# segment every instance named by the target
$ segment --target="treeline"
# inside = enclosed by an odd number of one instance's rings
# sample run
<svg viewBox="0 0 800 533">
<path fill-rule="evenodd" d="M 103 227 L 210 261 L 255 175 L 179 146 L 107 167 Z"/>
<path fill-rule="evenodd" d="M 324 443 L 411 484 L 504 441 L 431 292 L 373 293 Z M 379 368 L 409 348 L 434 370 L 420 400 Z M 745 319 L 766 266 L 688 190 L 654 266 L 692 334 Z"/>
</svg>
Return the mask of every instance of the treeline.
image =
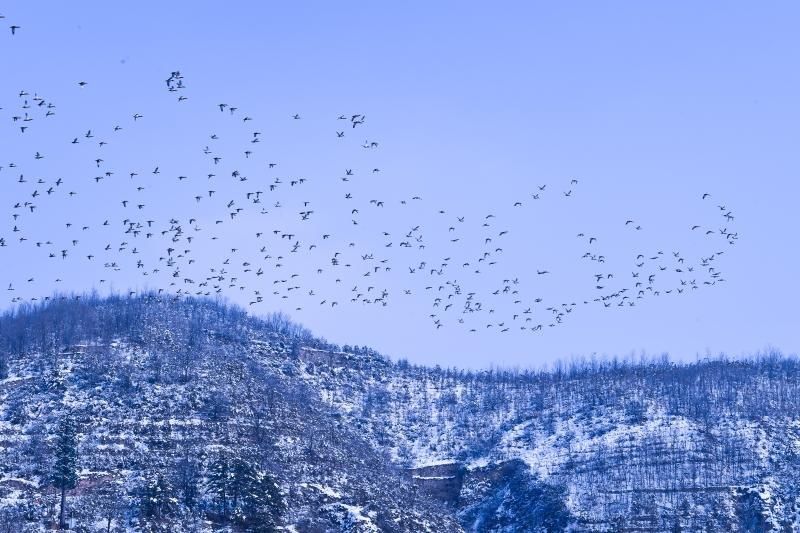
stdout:
<svg viewBox="0 0 800 533">
<path fill-rule="evenodd" d="M 572 509 L 586 528 L 607 527 L 612 530 L 695 531 L 735 530 L 743 524 L 766 524 L 768 516 L 791 530 L 800 494 L 795 488 L 800 469 L 796 445 L 800 415 L 800 360 L 772 351 L 748 358 L 732 359 L 722 356 L 690 362 L 672 362 L 663 357 L 653 359 L 576 361 L 541 370 L 470 370 L 431 368 L 400 363 L 393 366 L 392 379 L 382 382 L 350 372 L 344 376 L 329 375 L 319 385 L 333 401 L 361 405 L 355 420 L 366 421 L 377 445 L 396 450 L 398 457 L 410 465 L 422 458 L 470 460 L 486 458 L 504 462 L 522 457 L 539 457 L 530 466 L 546 474 L 548 482 L 569 487 L 575 503 Z M 362 392 L 357 390 L 340 396 L 338 381 L 367 383 Z M 769 494 L 768 502 L 756 495 Z"/>
<path fill-rule="evenodd" d="M 221 301 L 148 295 L 101 297 L 94 295 L 55 297 L 43 303 L 23 305 L 0 316 L 0 358 L 5 368 L 0 391 L 0 532 L 38 531 L 64 524 L 77 531 L 196 531 L 208 526 L 233 531 L 273 531 L 282 524 L 296 524 L 303 530 L 328 530 L 348 511 L 314 487 L 333 486 L 348 503 L 370 504 L 377 523 L 388 530 L 415 531 L 426 521 L 440 524 L 440 530 L 452 530 L 453 519 L 414 499 L 395 467 L 320 401 L 318 392 L 297 377 L 300 361 L 290 356 L 294 348 L 340 351 L 279 313 L 259 320 Z M 369 353 L 374 351 L 347 347 L 351 353 Z"/>
</svg>

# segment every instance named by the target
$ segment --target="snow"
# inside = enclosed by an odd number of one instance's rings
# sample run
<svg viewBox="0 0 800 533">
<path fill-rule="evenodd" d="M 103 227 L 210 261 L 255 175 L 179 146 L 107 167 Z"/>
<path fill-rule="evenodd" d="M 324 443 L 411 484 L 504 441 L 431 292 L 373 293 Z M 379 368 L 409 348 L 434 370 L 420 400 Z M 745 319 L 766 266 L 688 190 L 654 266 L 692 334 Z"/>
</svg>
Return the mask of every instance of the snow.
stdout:
<svg viewBox="0 0 800 533">
<path fill-rule="evenodd" d="M 342 497 L 341 493 L 333 489 L 333 488 L 316 483 L 304 483 L 300 486 L 306 486 L 317 489 L 320 492 L 331 498 L 338 499 Z"/>
<path fill-rule="evenodd" d="M 800 397 L 794 375 L 769 379 L 755 366 L 742 371 L 731 365 L 726 372 L 738 372 L 735 380 L 685 366 L 668 376 L 645 368 L 623 375 L 601 375 L 603 387 L 593 382 L 594 378 L 517 381 L 515 377 L 485 379 L 416 368 L 403 370 L 379 359 L 338 352 L 331 367 L 328 356 L 315 363 L 286 359 L 286 338 L 273 343 L 254 340 L 248 352 L 235 345 L 235 362 L 250 356 L 283 391 L 295 391 L 298 384 L 309 386 L 300 403 L 290 393 L 277 402 L 273 415 L 287 425 L 275 426 L 271 451 L 295 477 L 282 480 L 283 493 L 304 503 L 305 510 L 292 509 L 287 519 L 298 524 L 303 512 L 314 513 L 325 507 L 325 518 L 357 526 L 358 531 L 377 531 L 376 507 L 384 520 L 401 523 L 417 510 L 387 506 L 371 478 L 373 473 L 350 468 L 373 450 L 407 470 L 404 480 L 391 478 L 392 488 L 410 480 L 435 482 L 453 480 L 454 476 L 416 474 L 408 468 L 443 468 L 435 474 L 450 472 L 449 466 L 465 465 L 463 496 L 481 492 L 468 478 L 486 480 L 505 462 L 518 460 L 528 466 L 532 479 L 566 487 L 565 503 L 573 514 L 589 521 L 629 515 L 631 503 L 645 493 L 665 517 L 682 498 L 689 498 L 694 517 L 720 513 L 735 517 L 737 501 L 744 494 L 754 499 L 768 525 L 796 527 L 795 457 L 800 454 L 800 416 L 785 399 Z M 82 358 L 66 356 L 46 379 L 55 379 L 64 392 L 39 392 L 40 374 L 33 379 L 23 357 L 14 361 L 10 377 L 0 382 L 0 448 L 10 477 L 1 480 L 4 501 L 24 499 L 29 486 L 41 492 L 40 480 L 19 457 L 20 443 L 31 439 L 27 429 L 35 426 L 47 434 L 51 414 L 64 406 L 76 407 L 89 419 L 83 430 L 82 459 L 98 451 L 79 473 L 88 478 L 122 463 L 131 470 L 113 470 L 118 479 L 127 479 L 129 491 L 137 487 L 140 465 L 166 459 L 151 434 L 194 449 L 200 457 L 225 450 L 236 451 L 236 445 L 207 438 L 208 412 L 202 407 L 207 396 L 232 398 L 231 421 L 243 436 L 248 434 L 247 414 L 262 405 L 260 396 L 248 404 L 239 374 L 223 380 L 219 353 L 207 354 L 194 376 L 195 384 L 150 381 L 145 361 L 160 350 L 117 343 L 109 357 L 116 364 L 128 362 L 133 369 L 136 393 L 120 393 L 112 383 L 85 386 Z M 318 454 L 324 446 L 331 467 L 310 473 L 315 464 L 308 453 L 312 440 Z M 718 408 L 710 421 L 697 407 L 702 399 Z M 327 442 L 327 422 L 334 417 L 337 441 Z M 416 530 L 426 531 L 426 517 L 413 523 Z M 344 450 L 336 447 L 343 442 L 364 447 Z M 328 354 L 325 350 L 304 347 L 303 352 Z M 699 387 L 697 375 L 714 383 Z"/>
<path fill-rule="evenodd" d="M 451 459 L 443 459 L 439 460 L 433 460 L 423 461 L 417 462 L 415 468 L 422 468 L 440 466 L 449 465 L 453 465 L 458 463 L 458 461 Z"/>
<path fill-rule="evenodd" d="M 491 463 L 491 459 L 488 457 L 481 457 L 470 461 L 466 464 L 466 468 L 470 470 L 478 469 L 487 467 Z"/>
<path fill-rule="evenodd" d="M 379 532 L 379 528 L 374 523 L 370 517 L 363 514 L 363 508 L 358 506 L 339 503 L 338 505 L 348 513 L 349 517 L 359 524 L 363 529 L 361 530 L 368 532 L 372 531 Z"/>
<path fill-rule="evenodd" d="M 8 482 L 13 482 L 29 486 L 35 488 L 39 486 L 39 484 L 33 481 L 27 479 L 16 477 L 4 477 L 0 479 L 0 484 Z"/>
</svg>

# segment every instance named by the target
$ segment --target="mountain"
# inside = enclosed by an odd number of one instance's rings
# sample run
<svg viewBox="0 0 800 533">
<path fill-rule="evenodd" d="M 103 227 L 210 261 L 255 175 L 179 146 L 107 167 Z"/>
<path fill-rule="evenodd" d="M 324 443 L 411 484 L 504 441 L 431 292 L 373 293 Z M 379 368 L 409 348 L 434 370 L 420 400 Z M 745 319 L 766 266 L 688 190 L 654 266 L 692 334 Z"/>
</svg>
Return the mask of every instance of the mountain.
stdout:
<svg viewBox="0 0 800 533">
<path fill-rule="evenodd" d="M 682 365 L 662 360 L 594 360 L 561 364 L 548 371 L 465 370 L 424 367 L 391 360 L 366 347 L 332 345 L 277 313 L 260 320 L 221 302 L 145 295 L 133 297 L 55 297 L 43 304 L 21 306 L 0 317 L 0 532 L 41 531 L 57 527 L 63 494 L 65 525 L 76 531 L 348 531 L 794 531 L 799 529 L 797 476 L 800 445 L 800 363 L 774 353 L 749 360 L 710 359 Z"/>
<path fill-rule="evenodd" d="M 454 517 L 437 503 L 413 498 L 412 483 L 381 451 L 370 446 L 355 428 L 349 427 L 297 375 L 298 360 L 292 357 L 290 340 L 314 343 L 308 334 L 277 315 L 269 322 L 253 320 L 238 310 L 209 302 L 161 300 L 151 296 L 135 299 L 86 299 L 59 301 L 10 313 L 0 320 L 4 372 L 0 381 L 0 522 L 10 531 L 41 530 L 55 520 L 59 498 L 51 480 L 58 453 L 59 425 L 69 417 L 77 427 L 77 485 L 67 493 L 68 520 L 76 530 L 206 531 L 225 526 L 238 530 L 270 531 L 282 524 L 295 531 L 444 531 L 460 529 Z"/>
</svg>

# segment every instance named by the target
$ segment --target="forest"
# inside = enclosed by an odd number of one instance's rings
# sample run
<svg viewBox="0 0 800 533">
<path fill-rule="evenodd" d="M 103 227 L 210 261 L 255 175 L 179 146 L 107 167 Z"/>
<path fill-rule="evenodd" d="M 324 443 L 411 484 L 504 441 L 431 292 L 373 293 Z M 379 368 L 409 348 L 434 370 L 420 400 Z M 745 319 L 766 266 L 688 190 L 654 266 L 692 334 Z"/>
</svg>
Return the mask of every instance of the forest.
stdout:
<svg viewBox="0 0 800 533">
<path fill-rule="evenodd" d="M 60 527 L 75 531 L 715 531 L 789 531 L 798 527 L 797 457 L 800 450 L 800 361 L 775 351 L 737 360 L 720 356 L 678 363 L 666 357 L 576 359 L 545 368 L 468 370 L 422 366 L 391 358 L 365 346 L 331 344 L 279 313 L 259 318 L 218 300 L 143 295 L 102 297 L 91 295 L 54 295 L 48 301 L 7 311 L 0 320 L 0 531 L 40 531 Z"/>
</svg>

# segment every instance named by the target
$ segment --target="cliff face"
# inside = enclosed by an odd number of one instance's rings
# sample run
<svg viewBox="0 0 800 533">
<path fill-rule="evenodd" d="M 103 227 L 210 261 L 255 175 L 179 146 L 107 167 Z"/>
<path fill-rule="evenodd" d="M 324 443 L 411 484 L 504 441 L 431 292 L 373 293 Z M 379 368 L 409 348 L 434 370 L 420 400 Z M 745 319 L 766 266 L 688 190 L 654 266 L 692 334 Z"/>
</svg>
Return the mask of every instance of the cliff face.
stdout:
<svg viewBox="0 0 800 533">
<path fill-rule="evenodd" d="M 464 473 L 464 467 L 460 462 L 452 461 L 408 469 L 409 476 L 413 484 L 418 491 L 430 497 L 451 507 L 457 507 L 462 489 Z"/>
</svg>

